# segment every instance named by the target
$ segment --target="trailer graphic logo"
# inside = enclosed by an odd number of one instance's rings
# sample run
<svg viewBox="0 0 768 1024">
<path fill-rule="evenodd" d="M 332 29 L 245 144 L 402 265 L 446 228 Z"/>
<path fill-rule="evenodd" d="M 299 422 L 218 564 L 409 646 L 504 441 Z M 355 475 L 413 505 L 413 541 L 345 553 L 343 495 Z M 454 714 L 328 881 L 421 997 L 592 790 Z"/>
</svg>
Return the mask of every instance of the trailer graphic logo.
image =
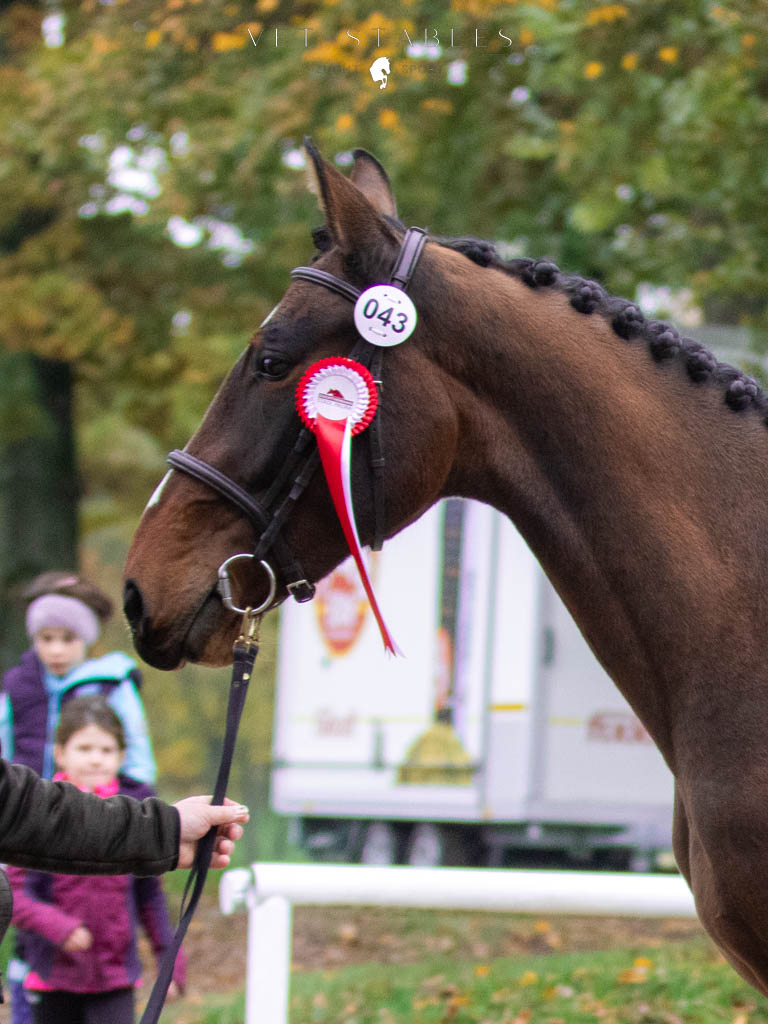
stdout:
<svg viewBox="0 0 768 1024">
<path fill-rule="evenodd" d="M 332 657 L 342 657 L 350 652 L 359 638 L 369 609 L 369 605 L 354 563 L 350 558 L 317 585 L 314 603 L 318 626 L 324 645 Z M 371 569 L 375 568 L 376 559 L 372 558 Z"/>
<path fill-rule="evenodd" d="M 587 722 L 587 740 L 593 742 L 600 742 L 630 744 L 651 744 L 652 740 L 642 724 L 634 714 L 621 711 L 605 711 L 594 713 Z"/>
</svg>

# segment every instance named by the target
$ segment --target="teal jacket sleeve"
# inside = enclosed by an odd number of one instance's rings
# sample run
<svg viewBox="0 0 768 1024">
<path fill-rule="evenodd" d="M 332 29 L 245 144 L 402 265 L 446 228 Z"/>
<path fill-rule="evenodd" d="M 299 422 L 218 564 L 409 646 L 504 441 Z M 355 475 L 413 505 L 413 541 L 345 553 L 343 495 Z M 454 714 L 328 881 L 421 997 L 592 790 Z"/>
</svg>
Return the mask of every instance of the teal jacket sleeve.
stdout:
<svg viewBox="0 0 768 1024">
<path fill-rule="evenodd" d="M 7 758 L 13 759 L 14 754 L 13 713 L 11 702 L 7 693 L 0 692 L 0 748 Z"/>
<path fill-rule="evenodd" d="M 131 678 L 125 678 L 109 697 L 109 703 L 123 723 L 126 741 L 125 757 L 120 772 L 140 782 L 153 786 L 156 780 L 157 770 L 147 725 L 144 707 L 140 696 Z"/>
</svg>

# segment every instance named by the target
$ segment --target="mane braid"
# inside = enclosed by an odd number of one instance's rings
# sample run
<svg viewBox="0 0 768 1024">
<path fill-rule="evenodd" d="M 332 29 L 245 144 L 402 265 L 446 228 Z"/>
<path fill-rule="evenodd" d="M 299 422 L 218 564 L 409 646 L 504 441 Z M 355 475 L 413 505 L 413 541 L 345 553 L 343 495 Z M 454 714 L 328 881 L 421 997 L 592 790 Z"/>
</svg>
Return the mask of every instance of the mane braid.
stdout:
<svg viewBox="0 0 768 1024">
<path fill-rule="evenodd" d="M 519 279 L 532 288 L 551 287 L 559 289 L 567 294 L 574 309 L 586 315 L 597 313 L 609 320 L 616 334 L 624 340 L 642 339 L 646 342 L 655 361 L 659 363 L 674 360 L 682 361 L 691 381 L 698 384 L 708 381 L 724 387 L 724 402 L 734 411 L 757 409 L 768 426 L 768 397 L 755 379 L 736 367 L 720 362 L 705 346 L 691 338 L 683 337 L 672 324 L 647 319 L 636 303 L 611 295 L 598 283 L 575 275 L 565 274 L 551 261 L 519 258 L 506 261 L 501 258 L 492 243 L 470 237 L 430 239 L 441 245 L 461 253 L 481 267 L 492 267 Z"/>
</svg>

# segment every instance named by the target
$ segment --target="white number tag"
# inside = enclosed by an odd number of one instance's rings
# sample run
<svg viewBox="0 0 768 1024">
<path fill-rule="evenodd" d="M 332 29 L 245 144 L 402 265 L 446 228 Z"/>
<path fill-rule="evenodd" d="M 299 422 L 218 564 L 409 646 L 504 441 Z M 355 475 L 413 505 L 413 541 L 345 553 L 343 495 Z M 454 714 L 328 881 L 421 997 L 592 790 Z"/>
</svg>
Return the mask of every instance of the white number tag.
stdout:
<svg viewBox="0 0 768 1024">
<path fill-rule="evenodd" d="M 405 292 L 393 285 L 374 285 L 363 291 L 356 301 L 354 312 L 354 319 L 357 330 L 365 340 L 373 344 L 386 347 L 397 345 L 405 340 L 412 334 L 417 322 L 417 313 L 414 304 Z"/>
</svg>

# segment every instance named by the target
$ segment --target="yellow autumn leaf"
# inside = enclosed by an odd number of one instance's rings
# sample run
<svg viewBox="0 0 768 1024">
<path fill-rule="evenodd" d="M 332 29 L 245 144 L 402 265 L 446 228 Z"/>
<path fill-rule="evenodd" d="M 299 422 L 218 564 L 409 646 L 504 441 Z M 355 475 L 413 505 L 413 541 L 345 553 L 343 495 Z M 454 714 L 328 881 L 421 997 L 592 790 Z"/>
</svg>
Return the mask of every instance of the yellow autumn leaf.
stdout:
<svg viewBox="0 0 768 1024">
<path fill-rule="evenodd" d="M 391 130 L 397 127 L 399 122 L 399 118 L 397 112 L 389 108 L 385 108 L 379 113 L 378 120 L 380 126 L 387 130 Z"/>
<path fill-rule="evenodd" d="M 661 60 L 666 63 L 674 63 L 677 61 L 679 52 L 678 48 L 674 46 L 667 46 L 662 48 L 658 51 L 658 55 Z"/>
<path fill-rule="evenodd" d="M 104 55 L 120 49 L 120 43 L 110 39 L 106 36 L 100 33 L 95 33 L 92 39 L 92 45 L 94 52 L 100 55 Z"/>
<path fill-rule="evenodd" d="M 627 18 L 629 13 L 627 8 L 623 5 L 619 4 L 609 4 L 594 8 L 588 13 L 586 20 L 587 26 L 594 26 L 601 23 L 610 24 L 622 18 Z"/>
<path fill-rule="evenodd" d="M 526 970 L 520 978 L 518 984 L 523 987 L 534 985 L 538 983 L 538 976 L 536 972 L 531 970 Z"/>
<path fill-rule="evenodd" d="M 624 984 L 638 984 L 646 981 L 648 975 L 647 968 L 642 966 L 634 966 L 620 972 L 617 978 L 618 982 Z"/>
<path fill-rule="evenodd" d="M 474 972 L 477 977 L 483 978 L 487 977 L 490 973 L 491 969 L 489 965 L 483 964 L 479 964 L 475 966 Z"/>
<path fill-rule="evenodd" d="M 214 52 L 221 53 L 244 48 L 248 37 L 247 36 L 228 32 L 217 32 L 213 34 L 211 46 Z"/>
<path fill-rule="evenodd" d="M 442 114 L 449 114 L 453 112 L 453 105 L 451 101 L 438 97 L 429 97 L 421 102 L 420 106 L 422 110 Z"/>
<path fill-rule="evenodd" d="M 621 57 L 621 67 L 625 70 L 630 71 L 636 69 L 638 62 L 638 55 L 634 52 L 630 52 Z"/>
<path fill-rule="evenodd" d="M 596 79 L 602 75 L 604 70 L 604 66 L 601 62 L 595 61 L 590 61 L 585 65 L 584 72 L 584 77 L 588 80 L 592 80 Z"/>
</svg>

